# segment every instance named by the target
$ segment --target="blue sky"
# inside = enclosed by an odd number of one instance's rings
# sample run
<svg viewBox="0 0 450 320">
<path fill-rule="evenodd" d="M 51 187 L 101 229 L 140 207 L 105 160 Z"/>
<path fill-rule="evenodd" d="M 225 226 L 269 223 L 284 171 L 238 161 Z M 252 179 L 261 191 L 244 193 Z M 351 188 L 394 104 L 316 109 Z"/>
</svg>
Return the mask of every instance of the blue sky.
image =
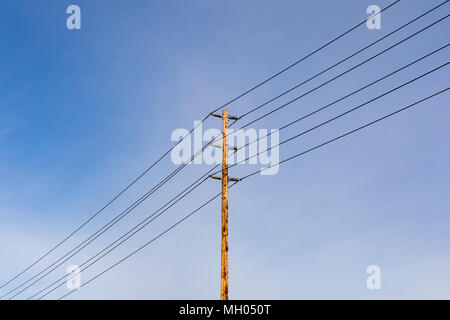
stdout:
<svg viewBox="0 0 450 320">
<path fill-rule="evenodd" d="M 4 282 L 40 256 L 99 209 L 170 147 L 170 133 L 177 128 L 190 128 L 207 113 L 366 18 L 366 7 L 374 3 L 384 8 L 390 1 L 346 1 L 344 6 L 330 0 L 304 1 L 79 1 L 53 0 L 43 1 L 5 0 L 0 3 L 0 93 L 0 282 Z M 450 298 L 449 255 L 450 198 L 449 97 L 448 92 L 370 128 L 285 164 L 275 176 L 255 176 L 230 190 L 230 299 L 373 299 Z M 220 229 L 220 199 L 120 266 L 70 296 L 74 299 L 215 299 L 219 297 Z M 448 43 L 450 27 L 446 20 L 327 86 L 254 125 L 254 128 L 276 128 Z M 369 30 L 364 26 L 229 107 L 231 115 L 241 114 L 343 58 L 435 6 L 442 1 L 403 0 L 381 15 L 382 30 Z M 280 149 L 281 160 L 448 86 L 448 66 Z M 82 281 L 88 280 L 220 191 L 220 182 L 212 180 L 202 185 L 193 194 L 82 275 Z M 193 164 L 67 264 L 79 264 L 137 223 L 204 172 L 208 166 Z M 22 283 L 92 233 L 177 167 L 167 158 L 66 244 L 7 288 Z M 448 61 L 448 48 L 309 119 L 279 134 L 281 140 L 327 119 Z M 329 72 L 250 116 L 244 123 L 340 73 L 449 13 L 447 4 Z M 81 6 L 82 30 L 67 30 L 65 9 L 72 4 Z M 382 290 L 366 289 L 366 267 L 374 264 L 381 267 Z M 25 299 L 65 273 L 65 265 L 18 297 Z M 242 176 L 258 167 L 244 166 L 232 170 L 233 176 Z M 69 291 L 65 286 L 47 297 L 56 298 Z M 220 128 L 219 119 L 209 119 L 205 126 Z"/>
</svg>

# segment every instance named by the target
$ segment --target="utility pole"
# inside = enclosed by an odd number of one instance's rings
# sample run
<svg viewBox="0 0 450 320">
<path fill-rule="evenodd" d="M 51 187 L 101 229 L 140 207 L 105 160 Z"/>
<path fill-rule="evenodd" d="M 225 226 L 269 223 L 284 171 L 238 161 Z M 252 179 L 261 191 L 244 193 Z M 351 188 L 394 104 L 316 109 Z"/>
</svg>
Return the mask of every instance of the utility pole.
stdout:
<svg viewBox="0 0 450 320">
<path fill-rule="evenodd" d="M 220 296 L 221 300 L 228 300 L 228 181 L 239 181 L 239 179 L 231 178 L 228 177 L 228 152 L 229 148 L 227 143 L 228 127 L 228 119 L 238 120 L 238 118 L 229 116 L 227 110 L 223 110 L 222 115 L 212 114 L 213 116 L 222 118 L 222 177 L 209 176 L 214 179 L 221 180 L 222 184 L 221 218 L 221 292 Z"/>
<path fill-rule="evenodd" d="M 222 230 L 221 253 L 221 300 L 228 300 L 228 160 L 227 162 L 228 154 L 227 136 L 228 132 L 228 111 L 223 109 L 222 118 L 222 129 L 223 135 L 222 142 L 222 156 L 223 154 L 222 163 L 222 209 L 221 207 L 222 215 Z"/>
</svg>

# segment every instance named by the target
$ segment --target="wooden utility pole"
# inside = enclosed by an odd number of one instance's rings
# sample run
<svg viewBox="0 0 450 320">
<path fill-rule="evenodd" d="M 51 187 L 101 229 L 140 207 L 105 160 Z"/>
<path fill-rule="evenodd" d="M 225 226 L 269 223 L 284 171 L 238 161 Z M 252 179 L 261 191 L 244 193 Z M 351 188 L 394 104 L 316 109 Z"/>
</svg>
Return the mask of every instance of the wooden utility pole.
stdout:
<svg viewBox="0 0 450 320">
<path fill-rule="evenodd" d="M 228 173 L 228 152 L 229 148 L 227 143 L 228 127 L 228 119 L 238 120 L 238 117 L 229 116 L 227 110 L 223 110 L 222 115 L 216 114 L 210 114 L 215 117 L 222 118 L 222 177 L 213 176 L 209 176 L 214 179 L 221 180 L 222 184 L 221 223 L 221 292 L 220 296 L 221 300 L 228 300 L 228 181 L 234 181 L 238 183 L 239 179 L 233 178 L 229 178 Z M 212 145 L 212 146 L 221 148 L 220 146 Z M 233 149 L 237 151 L 237 148 Z"/>
<path fill-rule="evenodd" d="M 222 230 L 221 253 L 221 300 L 228 300 L 228 160 L 227 162 L 228 156 L 227 136 L 228 132 L 228 111 L 223 109 L 222 118 L 222 132 L 223 136 L 222 141 L 222 152 L 223 156 L 222 163 L 222 221 Z"/>
</svg>

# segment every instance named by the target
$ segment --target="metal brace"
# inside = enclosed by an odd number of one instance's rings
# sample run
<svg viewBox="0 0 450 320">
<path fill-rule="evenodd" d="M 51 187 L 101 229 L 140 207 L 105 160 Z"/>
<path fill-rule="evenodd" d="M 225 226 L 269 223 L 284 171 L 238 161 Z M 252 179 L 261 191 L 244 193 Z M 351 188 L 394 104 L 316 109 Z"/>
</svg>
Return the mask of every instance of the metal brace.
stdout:
<svg viewBox="0 0 450 320">
<path fill-rule="evenodd" d="M 242 179 L 236 178 L 228 178 L 228 181 L 237 182 L 238 182 Z M 217 180 L 222 180 L 222 178 L 218 176 L 209 175 L 210 178 Z"/>
<path fill-rule="evenodd" d="M 234 146 L 228 146 L 228 149 L 231 150 L 238 151 L 239 148 L 238 148 Z M 216 148 L 220 148 L 221 150 L 222 146 L 214 144 L 211 145 L 211 146 Z"/>
<path fill-rule="evenodd" d="M 213 113 L 210 113 L 211 116 L 219 118 L 222 118 L 222 115 Z M 232 116 L 228 116 L 229 119 L 234 120 L 239 120 L 240 118 L 241 117 Z"/>
</svg>

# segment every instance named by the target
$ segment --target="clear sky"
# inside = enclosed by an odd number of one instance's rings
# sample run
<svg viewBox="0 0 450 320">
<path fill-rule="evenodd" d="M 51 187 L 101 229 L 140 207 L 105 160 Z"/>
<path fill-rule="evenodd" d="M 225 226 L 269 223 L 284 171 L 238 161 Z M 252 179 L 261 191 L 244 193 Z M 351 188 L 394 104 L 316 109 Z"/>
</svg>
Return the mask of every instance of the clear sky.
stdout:
<svg viewBox="0 0 450 320">
<path fill-rule="evenodd" d="M 0 280 L 1 284 L 30 264 L 87 219 L 169 148 L 171 132 L 178 128 L 190 128 L 207 113 L 368 17 L 365 9 L 374 3 L 382 8 L 393 1 L 331 0 L 301 1 L 213 0 L 167 1 L 48 0 L 44 1 L 4 0 L 0 2 Z M 449 96 L 448 92 L 380 123 L 283 165 L 275 176 L 255 176 L 230 189 L 230 299 L 367 299 L 450 298 L 450 199 Z M 220 282 L 220 198 L 124 263 L 70 296 L 71 299 L 218 299 Z M 447 19 L 334 82 L 256 124 L 252 128 L 277 128 L 374 80 L 448 43 L 450 29 Z M 403 0 L 381 15 L 381 30 L 368 30 L 365 24 L 337 42 L 229 107 L 230 114 L 237 116 L 329 66 L 443 1 Z M 443 68 L 349 115 L 280 148 L 281 160 L 449 86 L 448 66 Z M 190 165 L 107 233 L 17 298 L 27 298 L 66 273 L 67 265 L 81 263 L 147 216 L 208 169 L 208 165 Z M 82 283 L 111 265 L 220 191 L 220 182 L 211 179 L 137 235 L 82 274 Z M 90 235 L 177 167 L 167 157 L 128 192 L 50 256 L 1 291 L 1 295 L 26 280 Z M 280 133 L 281 140 L 312 126 L 449 61 L 448 48 Z M 320 77 L 242 120 L 242 124 L 323 82 L 448 14 L 447 4 Z M 66 8 L 73 3 L 81 7 L 81 30 L 66 29 Z M 381 290 L 366 289 L 366 267 L 377 264 L 381 269 Z M 260 167 L 252 165 L 230 169 L 230 175 L 239 177 Z M 65 285 L 46 298 L 57 298 L 69 291 Z M 204 126 L 220 128 L 220 120 L 212 118 Z"/>
</svg>

